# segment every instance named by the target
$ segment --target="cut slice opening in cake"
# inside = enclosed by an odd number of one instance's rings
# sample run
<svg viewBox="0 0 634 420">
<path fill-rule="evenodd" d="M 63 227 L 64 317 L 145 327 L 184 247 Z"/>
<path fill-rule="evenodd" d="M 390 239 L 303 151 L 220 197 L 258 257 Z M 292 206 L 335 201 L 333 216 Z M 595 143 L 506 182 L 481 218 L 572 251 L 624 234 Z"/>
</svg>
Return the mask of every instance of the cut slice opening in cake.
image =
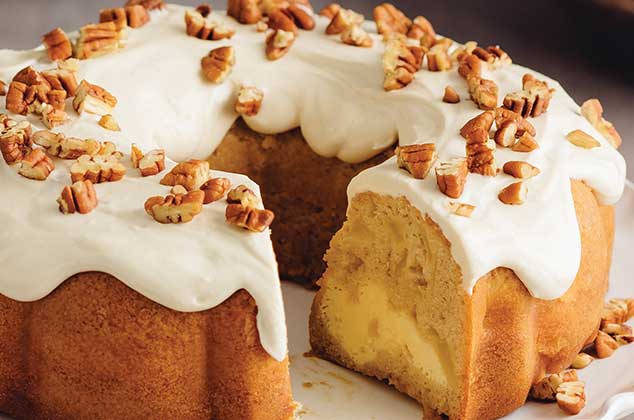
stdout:
<svg viewBox="0 0 634 420">
<path fill-rule="evenodd" d="M 244 174 L 260 185 L 265 205 L 275 213 L 276 220 L 272 230 L 272 238 L 282 278 L 309 283 L 316 281 L 325 269 L 323 257 L 332 237 L 342 226 L 347 208 L 347 187 L 353 177 L 365 169 L 372 167 L 382 162 L 393 153 L 390 149 L 362 163 L 347 163 L 339 159 L 320 156 L 311 149 L 298 129 L 274 136 L 259 134 L 249 128 L 242 120 L 238 120 L 219 146 L 208 159 L 213 169 Z"/>
</svg>

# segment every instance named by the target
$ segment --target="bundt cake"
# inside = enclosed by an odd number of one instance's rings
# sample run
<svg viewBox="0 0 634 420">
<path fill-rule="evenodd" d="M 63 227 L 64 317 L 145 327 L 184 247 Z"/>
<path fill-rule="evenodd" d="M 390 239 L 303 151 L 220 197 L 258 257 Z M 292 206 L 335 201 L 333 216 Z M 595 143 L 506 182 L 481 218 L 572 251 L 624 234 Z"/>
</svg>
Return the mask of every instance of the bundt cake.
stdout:
<svg viewBox="0 0 634 420">
<path fill-rule="evenodd" d="M 621 140 L 595 100 L 578 107 L 555 81 L 513 64 L 502 48 L 459 44 L 438 36 L 424 17 L 411 20 L 389 3 L 375 8 L 375 24 L 334 3 L 316 15 L 307 1 L 229 0 L 227 14 L 204 4 L 195 9 L 149 0 L 130 0 L 124 7 L 101 10 L 99 20 L 70 35 L 57 28 L 43 36 L 43 45 L 30 51 L 0 51 L 0 147 L 5 164 L 0 164 L 2 271 L 0 275 L 0 412 L 28 419 L 153 419 L 286 420 L 296 417 L 288 370 L 285 318 L 278 276 L 311 284 L 323 274 L 311 314 L 311 344 L 316 354 L 362 373 L 387 380 L 435 412 L 455 418 L 495 418 L 522 405 L 531 385 L 546 373 L 561 370 L 597 330 L 610 261 L 613 221 L 611 206 L 623 191 L 626 164 L 615 149 Z"/>
</svg>

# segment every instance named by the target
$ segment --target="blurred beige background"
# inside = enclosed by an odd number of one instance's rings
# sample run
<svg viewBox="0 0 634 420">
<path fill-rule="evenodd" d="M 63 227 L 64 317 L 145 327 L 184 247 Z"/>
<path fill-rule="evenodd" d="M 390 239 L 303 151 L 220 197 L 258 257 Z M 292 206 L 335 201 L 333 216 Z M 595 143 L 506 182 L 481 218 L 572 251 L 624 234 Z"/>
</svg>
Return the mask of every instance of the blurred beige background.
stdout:
<svg viewBox="0 0 634 420">
<path fill-rule="evenodd" d="M 516 63 L 534 68 L 558 80 L 578 103 L 590 97 L 600 97 L 606 111 L 606 117 L 614 123 L 625 141 L 621 149 L 629 164 L 628 175 L 634 179 L 634 11 L 626 8 L 612 9 L 601 4 L 633 4 L 634 0 L 563 0 L 534 0 L 527 2 L 500 0 L 478 0 L 474 1 L 444 0 L 423 2 L 419 0 L 393 0 L 410 16 L 421 14 L 430 19 L 438 32 L 459 41 L 475 40 L 482 44 L 500 44 L 512 57 Z M 126 0 L 111 1 L 107 0 L 0 0 L 0 48 L 28 48 L 37 45 L 42 34 L 56 26 L 60 26 L 69 31 L 97 19 L 99 8 L 119 6 Z M 379 0 L 340 0 L 342 4 L 372 17 L 372 9 Z M 317 10 L 330 1 L 312 0 L 313 5 Z M 217 10 L 225 7 L 225 1 L 210 1 Z M 202 1 L 188 0 L 173 0 L 184 4 L 197 5 Z"/>
</svg>

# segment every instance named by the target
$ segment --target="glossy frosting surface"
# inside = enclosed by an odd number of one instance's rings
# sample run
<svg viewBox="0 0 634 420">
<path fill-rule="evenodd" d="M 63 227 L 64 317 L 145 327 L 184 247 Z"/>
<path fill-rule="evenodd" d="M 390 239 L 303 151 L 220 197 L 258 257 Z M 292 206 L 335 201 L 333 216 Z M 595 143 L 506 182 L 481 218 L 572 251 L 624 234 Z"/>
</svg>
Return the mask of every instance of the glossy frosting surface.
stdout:
<svg viewBox="0 0 634 420">
<path fill-rule="evenodd" d="M 310 32 L 302 31 L 288 55 L 277 61 L 268 61 L 264 54 L 265 34 L 257 32 L 254 25 L 241 25 L 221 12 L 213 12 L 210 18 L 234 27 L 238 33 L 230 40 L 204 41 L 185 35 L 184 7 L 169 5 L 166 11 L 152 13 L 152 20 L 146 27 L 128 31 L 127 47 L 116 53 L 80 62 L 79 78 L 102 86 L 119 99 L 113 114 L 123 130 L 118 133 L 106 131 L 96 124 L 97 117 L 69 112 L 72 121 L 54 130 L 74 136 L 114 141 L 126 155 L 133 141 L 143 149 L 164 148 L 170 160 L 168 168 L 187 158 L 205 158 L 214 151 L 237 117 L 232 108 L 241 84 L 256 86 L 265 92 L 259 115 L 245 119 L 250 128 L 263 133 L 279 133 L 299 126 L 315 153 L 358 163 L 389 147 L 398 138 L 401 144 L 435 142 L 441 160 L 465 156 L 465 143 L 458 133 L 466 121 L 481 112 L 468 98 L 466 83 L 455 71 L 439 72 L 420 71 L 412 84 L 401 91 L 384 92 L 381 61 L 384 45 L 376 34 L 373 48 L 357 48 L 342 44 L 338 37 L 323 34 L 329 20 L 317 17 L 317 28 Z M 286 331 L 276 263 L 268 233 L 248 234 L 224 223 L 224 203 L 213 203 L 190 224 L 163 226 L 153 221 L 143 210 L 143 202 L 150 196 L 168 194 L 169 188 L 157 184 L 162 175 L 142 179 L 124 157 L 129 172 L 122 182 L 97 185 L 100 206 L 88 216 L 61 216 L 55 202 L 63 186 L 69 184 L 68 163 L 56 159 L 57 168 L 46 182 L 27 181 L 4 163 L 0 164 L 1 217 L 5 222 L 0 234 L 1 293 L 21 301 L 41 299 L 72 274 L 92 270 L 108 272 L 147 297 L 178 311 L 201 311 L 215 306 L 239 289 L 247 289 L 258 302 L 258 328 L 264 348 L 279 361 L 286 355 Z M 526 160 L 541 169 L 542 174 L 527 182 L 530 196 L 523 206 L 506 206 L 497 200 L 498 190 L 514 181 L 504 173 L 492 179 L 471 173 L 461 201 L 477 206 L 470 219 L 452 215 L 446 206 L 450 200 L 437 190 L 434 174 L 420 182 L 397 168 L 394 158 L 361 174 L 350 184 L 349 197 L 363 191 L 405 196 L 438 224 L 452 244 L 452 253 L 462 269 L 465 288 L 471 291 L 478 278 L 500 265 L 513 269 L 535 297 L 550 299 L 563 295 L 575 278 L 580 259 L 580 239 L 568 179 L 581 179 L 591 186 L 602 203 L 614 203 L 623 192 L 625 161 L 579 113 L 579 108 L 555 81 L 546 79 L 556 90 L 548 113 L 530 121 L 535 125 L 540 148 L 528 155 L 498 148 L 496 157 L 500 165 L 509 160 Z M 218 86 L 202 79 L 199 60 L 220 45 L 234 45 L 237 63 L 226 81 Z M 52 67 L 42 47 L 29 51 L 0 51 L 0 80 L 8 81 L 21 69 L 30 64 L 41 70 Z M 530 70 L 515 65 L 482 74 L 498 84 L 501 96 L 521 88 L 521 76 Z M 564 134 L 579 127 L 601 141 L 601 148 L 587 150 L 571 146 Z M 446 85 L 454 86 L 463 100 L 454 106 L 440 101 Z M 235 184 L 242 183 L 258 188 L 243 176 L 226 174 Z M 44 128 L 32 116 L 37 128 Z"/>
</svg>

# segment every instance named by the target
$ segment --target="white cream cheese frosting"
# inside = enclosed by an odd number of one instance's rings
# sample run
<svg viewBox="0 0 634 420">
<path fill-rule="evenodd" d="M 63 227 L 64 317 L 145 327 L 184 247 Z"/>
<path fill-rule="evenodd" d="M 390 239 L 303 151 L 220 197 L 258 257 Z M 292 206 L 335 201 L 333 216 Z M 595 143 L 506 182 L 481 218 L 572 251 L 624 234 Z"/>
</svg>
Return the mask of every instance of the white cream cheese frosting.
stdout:
<svg viewBox="0 0 634 420">
<path fill-rule="evenodd" d="M 323 33 L 328 20 L 318 16 L 315 31 L 302 31 L 289 53 L 278 61 L 268 61 L 264 55 L 265 35 L 257 32 L 254 25 L 241 25 L 220 11 L 209 17 L 235 28 L 237 33 L 231 40 L 205 41 L 185 35 L 184 7 L 171 5 L 164 12 L 153 12 L 150 24 L 129 32 L 126 48 L 116 53 L 80 62 L 78 77 L 102 86 L 119 99 L 113 114 L 123 131 L 115 133 L 100 128 L 95 117 L 71 113 L 71 122 L 54 129 L 72 136 L 113 141 L 126 154 L 133 141 L 143 149 L 164 148 L 169 158 L 168 170 L 177 161 L 210 156 L 238 116 L 232 109 L 241 84 L 255 86 L 265 92 L 261 112 L 244 120 L 255 132 L 278 133 L 300 126 L 307 143 L 318 154 L 358 163 L 390 147 L 398 137 L 400 144 L 435 142 L 441 161 L 465 155 L 465 142 L 458 133 L 465 122 L 480 112 L 468 98 L 466 84 L 455 70 L 444 72 L 419 71 L 413 83 L 400 91 L 384 92 L 381 59 L 384 46 L 377 34 L 373 48 L 355 48 Z M 143 202 L 152 195 L 166 195 L 170 189 L 157 183 L 162 175 L 142 179 L 132 167 L 122 182 L 96 185 L 100 205 L 88 216 L 63 216 L 57 210 L 55 200 L 64 185 L 69 185 L 68 162 L 55 160 L 57 168 L 46 182 L 26 180 L 5 164 L 0 164 L 0 195 L 4 204 L 0 209 L 4 226 L 0 232 L 1 254 L 0 293 L 21 302 L 41 299 L 72 274 L 92 270 L 105 271 L 154 301 L 179 311 L 200 311 L 216 306 L 238 289 L 247 289 L 257 301 L 260 339 L 265 350 L 280 361 L 286 354 L 286 331 L 276 263 L 268 233 L 248 234 L 225 224 L 223 204 L 214 202 L 190 224 L 164 226 L 153 221 L 143 210 Z M 514 64 L 482 75 L 498 84 L 501 95 L 521 89 L 521 76 L 529 71 L 556 89 L 548 113 L 530 121 L 535 125 L 540 148 L 528 154 L 497 149 L 497 161 L 525 160 L 540 168 L 542 174 L 528 181 L 529 195 L 524 206 L 507 206 L 497 200 L 499 190 L 514 181 L 507 174 L 489 178 L 471 173 L 460 201 L 477 206 L 470 219 L 452 215 L 447 206 L 449 199 L 437 190 L 434 174 L 421 181 L 398 169 L 393 158 L 358 175 L 349 186 L 349 198 L 366 191 L 405 197 L 438 224 L 452 244 L 452 253 L 462 269 L 465 289 L 471 291 L 478 278 L 500 265 L 514 270 L 534 297 L 550 299 L 562 296 L 574 280 L 580 261 L 580 238 L 568 179 L 581 179 L 593 188 L 601 204 L 610 204 L 618 200 L 624 187 L 625 161 L 579 113 L 579 108 L 555 81 Z M 217 86 L 202 79 L 199 60 L 215 47 L 233 45 L 237 61 L 227 81 Z M 0 80 L 8 81 L 27 64 L 43 70 L 52 67 L 42 46 L 30 51 L 0 51 Z M 601 147 L 588 151 L 567 143 L 565 134 L 578 127 L 601 141 Z M 441 100 L 446 85 L 455 87 L 463 102 L 448 105 Z M 257 190 L 257 186 L 241 175 L 213 173 L 229 177 L 234 184 L 244 183 Z"/>
</svg>

